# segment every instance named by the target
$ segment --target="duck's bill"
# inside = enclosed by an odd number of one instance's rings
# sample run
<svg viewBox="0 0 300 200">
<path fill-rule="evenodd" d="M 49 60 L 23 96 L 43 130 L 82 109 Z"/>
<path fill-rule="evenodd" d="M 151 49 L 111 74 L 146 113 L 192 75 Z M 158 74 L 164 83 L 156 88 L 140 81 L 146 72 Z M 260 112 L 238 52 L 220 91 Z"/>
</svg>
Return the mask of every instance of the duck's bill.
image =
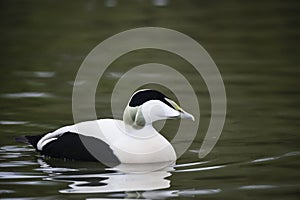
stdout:
<svg viewBox="0 0 300 200">
<path fill-rule="evenodd" d="M 193 115 L 185 111 L 181 111 L 180 114 L 180 118 L 185 119 L 189 119 L 193 121 L 195 120 Z"/>
<path fill-rule="evenodd" d="M 179 112 L 179 116 L 178 114 L 177 118 L 187 119 L 191 119 L 193 121 L 195 120 L 193 115 L 192 115 L 189 113 L 185 111 L 178 105 L 173 101 L 167 98 L 166 99 L 173 107 L 173 108 Z"/>
</svg>

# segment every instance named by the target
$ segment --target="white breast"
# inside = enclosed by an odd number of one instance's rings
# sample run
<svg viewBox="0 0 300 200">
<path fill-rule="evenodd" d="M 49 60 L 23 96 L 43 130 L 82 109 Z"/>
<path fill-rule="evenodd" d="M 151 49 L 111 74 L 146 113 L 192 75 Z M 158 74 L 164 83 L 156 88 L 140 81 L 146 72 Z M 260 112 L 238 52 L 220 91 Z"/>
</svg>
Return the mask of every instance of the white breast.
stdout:
<svg viewBox="0 0 300 200">
<path fill-rule="evenodd" d="M 97 121 L 101 129 L 104 134 L 105 139 L 113 150 L 114 154 L 118 157 L 121 163 L 150 163 L 157 162 L 176 161 L 176 155 L 174 150 L 171 144 L 151 126 L 147 126 L 143 128 L 138 130 L 124 125 L 123 121 L 110 119 L 103 119 Z"/>
</svg>

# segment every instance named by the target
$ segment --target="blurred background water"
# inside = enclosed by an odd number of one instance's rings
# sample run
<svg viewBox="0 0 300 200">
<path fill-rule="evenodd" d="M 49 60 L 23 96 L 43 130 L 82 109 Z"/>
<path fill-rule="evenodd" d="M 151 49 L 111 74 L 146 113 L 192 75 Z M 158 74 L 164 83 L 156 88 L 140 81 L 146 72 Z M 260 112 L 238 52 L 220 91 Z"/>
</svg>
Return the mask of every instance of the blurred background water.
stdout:
<svg viewBox="0 0 300 200">
<path fill-rule="evenodd" d="M 4 199 L 64 199 L 137 198 L 160 199 L 172 198 L 179 199 L 193 198 L 230 199 L 299 199 L 300 173 L 299 99 L 300 101 L 299 80 L 300 70 L 299 65 L 300 1 L 217 1 L 141 0 L 119 1 L 115 0 L 99 1 L 66 1 L 0 0 L 0 65 L 1 69 L 0 78 L 0 197 Z M 61 126 L 73 123 L 72 112 L 72 86 L 78 69 L 84 58 L 94 47 L 107 38 L 122 31 L 145 26 L 155 26 L 173 29 L 188 35 L 204 46 L 216 63 L 222 75 L 226 88 L 228 104 L 227 118 L 221 138 L 211 153 L 200 161 L 197 156 L 197 151 L 201 144 L 210 118 L 210 106 L 209 95 L 204 83 L 196 87 L 201 109 L 201 125 L 197 137 L 189 150 L 178 161 L 174 169 L 168 169 L 152 174 L 136 176 L 115 171 L 95 163 L 72 162 L 44 158 L 35 153 L 31 147 L 16 143 L 13 138 L 18 135 L 32 135 L 48 132 Z M 98 118 L 112 117 L 110 105 L 110 95 L 114 85 L 124 72 L 134 66 L 151 62 L 163 63 L 183 72 L 192 83 L 197 77 L 187 62 L 170 53 L 148 49 L 129 53 L 116 60 L 109 68 L 101 80 L 102 86 L 97 92 L 96 101 Z M 170 140 L 178 122 L 168 122 L 163 130 L 165 136 Z"/>
</svg>

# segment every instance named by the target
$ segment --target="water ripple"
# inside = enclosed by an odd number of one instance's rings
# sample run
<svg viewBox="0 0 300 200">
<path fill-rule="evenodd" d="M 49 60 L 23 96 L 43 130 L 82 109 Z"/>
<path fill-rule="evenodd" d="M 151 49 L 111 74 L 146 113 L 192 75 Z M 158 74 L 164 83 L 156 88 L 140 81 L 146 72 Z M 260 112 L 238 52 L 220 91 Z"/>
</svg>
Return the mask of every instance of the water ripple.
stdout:
<svg viewBox="0 0 300 200">
<path fill-rule="evenodd" d="M 34 173 L 17 172 L 0 172 L 0 179 L 26 179 L 41 178 L 45 178 L 45 176 L 43 175 L 38 174 Z"/>
<path fill-rule="evenodd" d="M 15 191 L 13 190 L 0 190 L 0 194 L 4 194 L 15 193 Z"/>
<path fill-rule="evenodd" d="M 188 172 L 201 171 L 212 170 L 222 168 L 226 166 L 224 165 L 220 165 L 218 166 L 203 167 L 197 168 L 187 169 L 179 170 L 174 171 L 176 172 Z"/>
<path fill-rule="evenodd" d="M 55 72 L 45 71 L 37 71 L 33 72 L 34 76 L 41 78 L 50 78 L 55 76 Z"/>
<path fill-rule="evenodd" d="M 1 153 L 12 152 L 22 153 L 23 152 L 29 152 L 36 151 L 32 148 L 28 148 L 28 146 L 22 146 L 24 147 L 16 146 L 2 146 L 4 147 L 0 147 L 0 151 Z"/>
<path fill-rule="evenodd" d="M 139 192 L 131 193 L 133 192 L 128 192 L 127 195 L 128 198 L 136 198 L 157 199 L 164 199 L 174 197 L 180 197 L 184 198 L 193 197 L 201 195 L 207 195 L 219 193 L 223 190 L 220 189 L 190 189 L 186 190 L 164 190 Z"/>
<path fill-rule="evenodd" d="M 181 164 L 177 164 L 173 167 L 179 168 L 177 167 L 186 167 L 198 165 L 206 164 L 212 161 L 201 161 L 203 162 L 199 162 L 187 163 Z"/>
<path fill-rule="evenodd" d="M 253 161 L 250 162 L 252 163 L 257 163 L 270 161 L 275 160 L 277 160 L 285 157 L 296 156 L 300 155 L 300 151 L 294 151 L 296 152 L 291 152 L 284 154 L 280 156 L 270 157 L 262 158 L 253 160 Z"/>
<path fill-rule="evenodd" d="M 5 121 L 0 121 L 0 125 L 21 125 L 29 123 L 26 121 L 7 121 L 3 120 Z"/>
<path fill-rule="evenodd" d="M 274 185 L 245 185 L 247 186 L 243 186 L 239 187 L 239 189 L 246 190 L 261 189 L 265 189 L 278 188 L 278 186 Z"/>
<path fill-rule="evenodd" d="M 23 92 L 19 93 L 9 93 L 1 95 L 2 97 L 7 98 L 15 99 L 16 98 L 49 98 L 53 97 L 53 95 L 48 93 L 40 92 Z"/>
<path fill-rule="evenodd" d="M 25 77 L 30 77 L 45 78 L 51 78 L 55 76 L 56 72 L 52 71 L 17 71 L 14 73 L 18 76 Z"/>
<path fill-rule="evenodd" d="M 27 161 L 9 161 L 11 162 L 1 163 L 0 164 L 0 168 L 13 167 L 20 167 L 32 165 L 36 165 L 38 163 Z"/>
</svg>

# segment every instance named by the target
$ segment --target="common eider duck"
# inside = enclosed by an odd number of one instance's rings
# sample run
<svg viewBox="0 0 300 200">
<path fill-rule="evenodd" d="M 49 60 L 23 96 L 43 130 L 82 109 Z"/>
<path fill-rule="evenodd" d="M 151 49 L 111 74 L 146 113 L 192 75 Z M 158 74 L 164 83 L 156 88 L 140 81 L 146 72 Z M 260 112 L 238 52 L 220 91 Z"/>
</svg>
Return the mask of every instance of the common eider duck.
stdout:
<svg viewBox="0 0 300 200">
<path fill-rule="evenodd" d="M 159 91 L 148 89 L 144 89 L 134 93 L 130 99 L 123 113 L 123 120 L 111 119 L 102 119 L 91 121 L 82 122 L 72 125 L 62 127 L 52 132 L 40 135 L 32 136 L 25 136 L 22 140 L 32 145 L 40 154 L 51 157 L 85 161 L 99 161 L 107 165 L 117 165 L 121 163 L 128 163 L 139 164 L 176 161 L 176 154 L 171 144 L 153 127 L 152 123 L 159 120 L 174 118 L 181 118 L 194 120 L 193 116 L 181 108 L 173 101 Z"/>
</svg>

